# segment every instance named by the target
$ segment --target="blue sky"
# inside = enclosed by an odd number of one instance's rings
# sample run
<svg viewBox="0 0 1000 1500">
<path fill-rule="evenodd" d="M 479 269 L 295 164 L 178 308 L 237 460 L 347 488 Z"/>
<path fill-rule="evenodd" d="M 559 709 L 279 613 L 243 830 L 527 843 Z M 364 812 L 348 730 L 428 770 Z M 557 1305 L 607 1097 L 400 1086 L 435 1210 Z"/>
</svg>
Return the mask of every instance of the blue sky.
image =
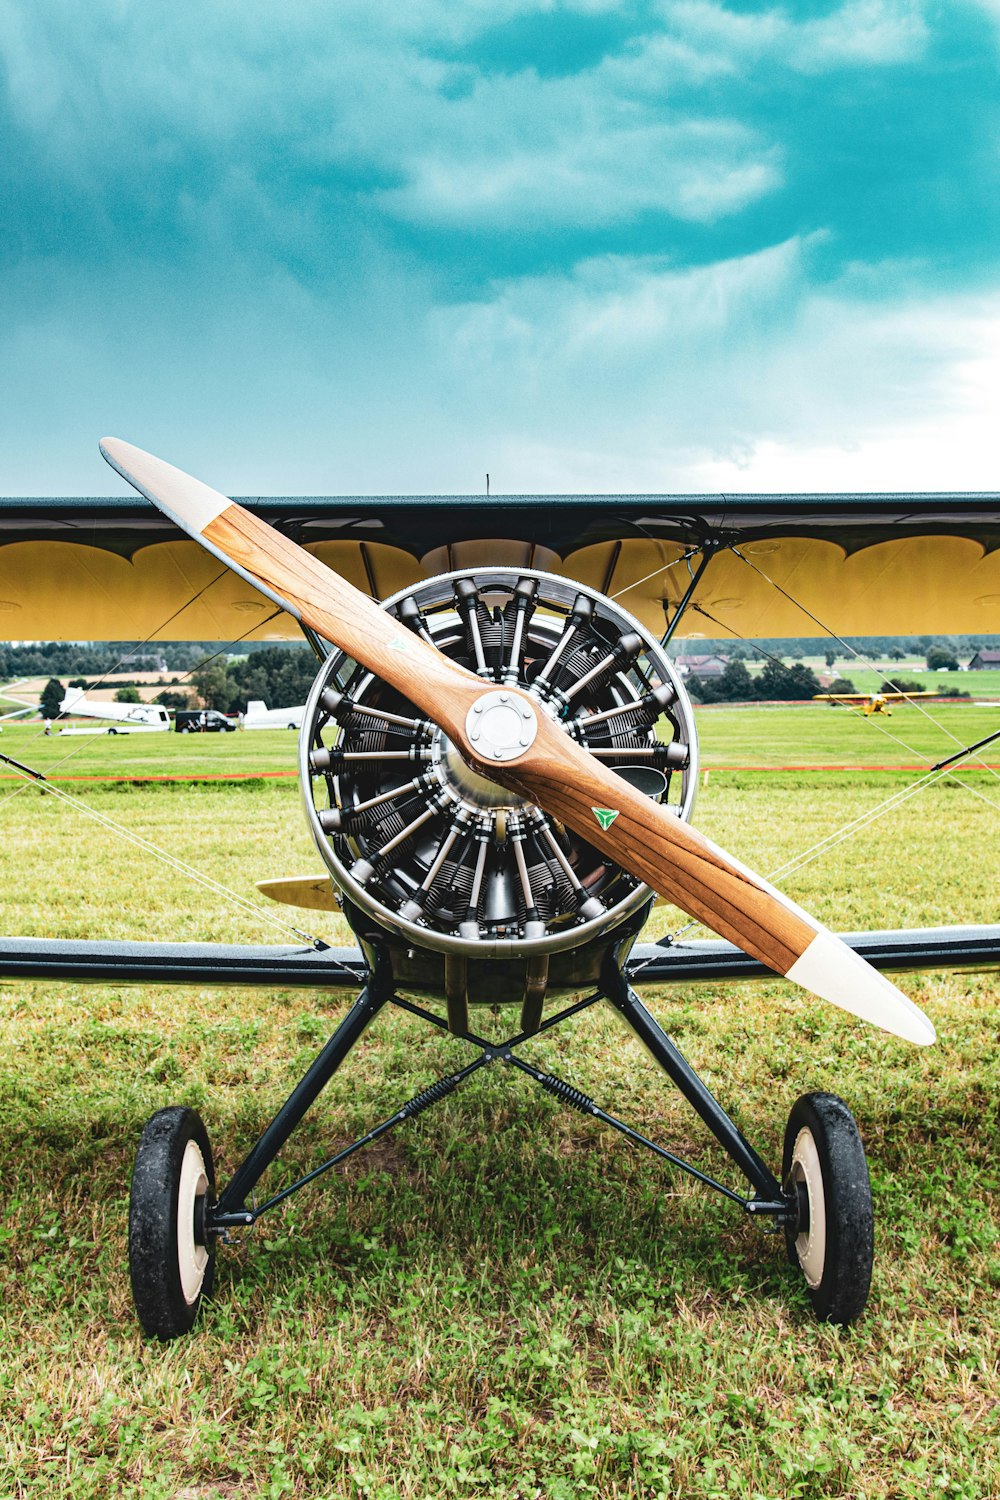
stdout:
<svg viewBox="0 0 1000 1500">
<path fill-rule="evenodd" d="M 144 6 L 129 0 L 0 0 L 0 425 L 3 493 L 113 493 L 122 486 L 96 455 L 105 431 L 144 445 L 231 493 L 478 492 L 489 470 L 495 492 L 1000 488 L 995 413 L 1000 389 L 1000 0 L 851 0 L 838 4 L 719 4 L 709 0 L 575 0 L 549 5 L 510 0 L 287 0 L 281 7 L 233 1 Z"/>
</svg>

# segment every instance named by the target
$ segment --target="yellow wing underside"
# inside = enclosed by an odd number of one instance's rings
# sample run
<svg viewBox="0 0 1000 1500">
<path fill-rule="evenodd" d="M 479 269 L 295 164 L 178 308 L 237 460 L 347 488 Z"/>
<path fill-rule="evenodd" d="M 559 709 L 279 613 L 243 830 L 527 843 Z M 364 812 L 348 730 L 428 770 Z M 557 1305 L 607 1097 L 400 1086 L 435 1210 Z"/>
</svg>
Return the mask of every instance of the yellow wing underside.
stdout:
<svg viewBox="0 0 1000 1500">
<path fill-rule="evenodd" d="M 850 555 L 834 542 L 798 537 L 743 543 L 741 557 L 725 549 L 710 559 L 677 634 L 677 638 L 823 636 L 827 629 L 853 636 L 1000 632 L 1000 551 L 987 552 L 979 542 L 958 536 L 915 536 L 876 543 Z M 297 624 L 285 614 L 272 618 L 273 606 L 194 543 L 183 539 L 143 546 L 129 559 L 98 547 L 60 540 L 29 540 L 0 546 L 0 638 L 13 639 L 283 640 L 300 638 Z M 417 559 L 402 549 L 379 542 L 320 542 L 308 549 L 359 588 L 379 598 L 445 568 L 493 565 L 538 566 L 609 593 L 658 635 L 688 586 L 697 557 L 685 562 L 680 544 L 639 537 L 593 544 L 563 556 L 502 538 L 464 542 Z M 814 620 L 793 599 L 806 604 Z"/>
</svg>

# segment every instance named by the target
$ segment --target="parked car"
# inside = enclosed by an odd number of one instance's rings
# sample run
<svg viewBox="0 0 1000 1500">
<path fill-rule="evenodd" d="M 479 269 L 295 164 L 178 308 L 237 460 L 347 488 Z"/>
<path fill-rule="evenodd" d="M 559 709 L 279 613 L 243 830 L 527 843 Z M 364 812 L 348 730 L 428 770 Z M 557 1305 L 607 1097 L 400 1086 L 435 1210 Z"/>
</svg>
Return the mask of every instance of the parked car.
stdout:
<svg viewBox="0 0 1000 1500">
<path fill-rule="evenodd" d="M 174 725 L 176 731 L 181 733 L 200 732 L 222 732 L 235 731 L 238 725 L 218 710 L 205 709 L 201 710 L 177 710 Z"/>
</svg>

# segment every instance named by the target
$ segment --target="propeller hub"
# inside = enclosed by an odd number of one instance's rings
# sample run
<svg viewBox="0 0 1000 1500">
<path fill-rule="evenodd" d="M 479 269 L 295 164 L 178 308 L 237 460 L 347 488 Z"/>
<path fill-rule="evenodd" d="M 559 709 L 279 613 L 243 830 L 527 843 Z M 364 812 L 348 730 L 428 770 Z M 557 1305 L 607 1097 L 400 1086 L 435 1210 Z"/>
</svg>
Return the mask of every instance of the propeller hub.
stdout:
<svg viewBox="0 0 1000 1500">
<path fill-rule="evenodd" d="M 467 732 L 473 749 L 486 763 L 501 764 L 512 760 L 529 748 L 538 733 L 534 708 L 518 695 L 505 689 L 485 693 L 474 704 L 467 717 Z M 439 780 L 471 810 L 521 809 L 529 804 L 524 800 L 473 768 L 457 747 L 440 729 L 433 736 L 432 760 Z"/>
<path fill-rule="evenodd" d="M 538 729 L 538 720 L 534 709 L 523 695 L 504 690 L 494 690 L 484 694 L 473 703 L 466 718 L 466 733 L 475 754 L 487 763 L 502 764 L 517 760 L 534 742 Z"/>
</svg>

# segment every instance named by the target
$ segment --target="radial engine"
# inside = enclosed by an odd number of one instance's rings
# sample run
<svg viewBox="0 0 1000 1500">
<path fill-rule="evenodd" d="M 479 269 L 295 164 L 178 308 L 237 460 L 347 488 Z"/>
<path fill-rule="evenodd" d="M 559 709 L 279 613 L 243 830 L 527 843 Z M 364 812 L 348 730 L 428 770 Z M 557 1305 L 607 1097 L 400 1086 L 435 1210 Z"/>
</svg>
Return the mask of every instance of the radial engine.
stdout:
<svg viewBox="0 0 1000 1500">
<path fill-rule="evenodd" d="M 408 700 L 335 648 L 322 666 L 309 696 L 300 737 L 300 769 L 311 830 L 359 941 L 390 948 L 399 986 L 445 994 L 452 1029 L 464 1029 L 468 1004 L 521 1001 L 526 1025 L 536 1024 L 546 992 L 563 993 L 596 981 L 610 949 L 626 952 L 648 913 L 654 893 L 561 823 L 473 771 L 438 727 L 420 715 Z M 486 567 L 443 574 L 398 592 L 383 605 L 400 623 L 479 676 L 498 705 L 509 688 L 520 688 L 593 755 L 682 818 L 690 818 L 697 779 L 697 739 L 691 704 L 679 676 L 658 641 L 611 598 L 564 578 L 536 570 Z M 614 809 L 594 809 L 595 821 L 614 818 Z"/>
</svg>

